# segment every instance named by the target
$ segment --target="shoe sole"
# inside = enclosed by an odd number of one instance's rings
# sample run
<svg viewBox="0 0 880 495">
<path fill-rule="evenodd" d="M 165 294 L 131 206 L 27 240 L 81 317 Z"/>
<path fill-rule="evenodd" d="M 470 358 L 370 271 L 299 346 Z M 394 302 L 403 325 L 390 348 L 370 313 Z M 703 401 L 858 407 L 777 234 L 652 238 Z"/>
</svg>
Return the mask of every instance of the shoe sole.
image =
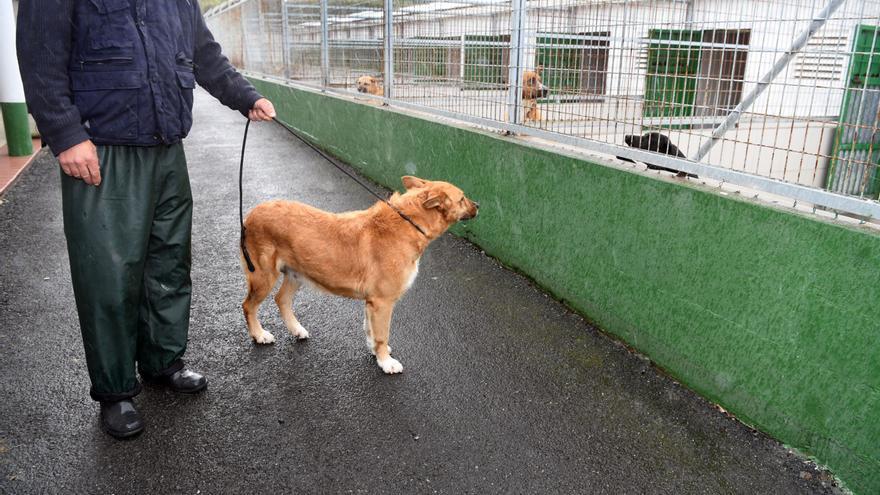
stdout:
<svg viewBox="0 0 880 495">
<path fill-rule="evenodd" d="M 129 439 L 134 437 L 138 435 L 144 431 L 144 427 L 142 425 L 139 429 L 123 432 L 116 431 L 106 427 L 107 426 L 102 425 L 102 430 L 107 434 L 117 439 Z"/>
<path fill-rule="evenodd" d="M 206 382 L 199 387 L 192 389 L 178 389 L 168 386 L 169 389 L 175 392 L 185 394 L 195 394 L 201 392 L 207 388 L 208 383 Z"/>
<path fill-rule="evenodd" d="M 160 380 L 154 379 L 145 379 L 143 384 L 153 387 L 166 389 L 176 393 L 189 394 L 195 394 L 201 392 L 207 388 L 208 382 L 206 381 L 202 386 L 192 389 L 182 389 L 176 388 L 168 383 Z"/>
</svg>

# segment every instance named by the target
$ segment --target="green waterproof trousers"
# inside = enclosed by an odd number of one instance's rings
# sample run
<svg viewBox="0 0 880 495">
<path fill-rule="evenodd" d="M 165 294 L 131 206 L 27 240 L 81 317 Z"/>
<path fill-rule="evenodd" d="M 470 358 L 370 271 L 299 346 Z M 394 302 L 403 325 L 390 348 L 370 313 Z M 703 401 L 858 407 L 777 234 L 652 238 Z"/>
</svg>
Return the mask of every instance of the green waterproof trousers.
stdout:
<svg viewBox="0 0 880 495">
<path fill-rule="evenodd" d="M 182 357 L 186 349 L 191 299 L 191 243 L 192 197 L 183 146 L 179 143 L 168 146 L 139 147 L 131 146 L 98 146 L 102 183 L 96 187 L 61 173 L 63 216 L 74 292 L 91 384 L 90 394 L 95 401 L 114 401 L 132 397 L 141 391 L 135 366 L 145 378 L 152 378 L 176 372 L 183 367 Z"/>
</svg>

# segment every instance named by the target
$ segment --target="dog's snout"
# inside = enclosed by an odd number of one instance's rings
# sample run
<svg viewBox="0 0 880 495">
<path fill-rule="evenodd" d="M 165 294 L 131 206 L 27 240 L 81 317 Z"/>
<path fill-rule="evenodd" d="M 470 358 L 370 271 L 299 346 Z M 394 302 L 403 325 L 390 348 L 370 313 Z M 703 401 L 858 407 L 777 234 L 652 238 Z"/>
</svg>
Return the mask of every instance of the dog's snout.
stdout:
<svg viewBox="0 0 880 495">
<path fill-rule="evenodd" d="M 468 200 L 470 204 L 470 207 L 461 218 L 461 220 L 467 220 L 475 218 L 478 214 L 479 206 L 479 202 L 472 200 Z"/>
<path fill-rule="evenodd" d="M 358 86 L 357 91 L 362 93 L 366 93 L 367 91 L 366 87 L 362 86 Z"/>
</svg>

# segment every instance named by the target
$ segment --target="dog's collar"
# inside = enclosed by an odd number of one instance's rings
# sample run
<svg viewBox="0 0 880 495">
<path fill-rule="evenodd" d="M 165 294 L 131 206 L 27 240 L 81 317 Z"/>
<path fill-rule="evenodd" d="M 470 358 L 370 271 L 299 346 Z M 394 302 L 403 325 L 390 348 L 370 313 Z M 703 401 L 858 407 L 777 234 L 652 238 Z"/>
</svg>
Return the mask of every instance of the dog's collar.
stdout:
<svg viewBox="0 0 880 495">
<path fill-rule="evenodd" d="M 401 211 L 395 207 L 386 199 L 380 197 L 379 199 L 386 204 L 402 218 L 412 225 L 414 228 L 427 238 L 428 234 L 416 223 L 408 216 Z"/>
<path fill-rule="evenodd" d="M 428 234 L 408 216 L 392 205 L 389 201 L 378 194 L 371 189 L 354 175 L 343 167 L 337 161 L 315 145 L 302 136 L 292 128 L 274 116 L 272 120 L 278 124 L 299 140 L 321 156 L 375 197 L 386 204 L 402 218 L 414 227 L 418 231 L 427 238 Z M 246 144 L 243 141 L 242 150 L 242 154 Z M 246 125 L 245 135 L 246 140 L 247 127 Z"/>
</svg>

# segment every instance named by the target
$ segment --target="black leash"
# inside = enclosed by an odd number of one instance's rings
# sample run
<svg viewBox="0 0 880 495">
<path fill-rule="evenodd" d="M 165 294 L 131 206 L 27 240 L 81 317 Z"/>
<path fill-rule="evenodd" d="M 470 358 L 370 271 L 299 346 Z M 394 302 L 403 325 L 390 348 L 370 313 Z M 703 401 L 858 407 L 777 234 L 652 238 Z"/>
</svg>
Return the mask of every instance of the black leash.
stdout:
<svg viewBox="0 0 880 495">
<path fill-rule="evenodd" d="M 248 118 L 245 127 L 241 152 L 239 180 L 240 232 L 240 245 L 247 267 L 250 272 L 254 272 L 255 268 L 251 260 L 247 249 L 245 245 L 245 232 L 246 230 L 243 223 L 243 175 L 244 157 L 248 131 L 250 122 Z"/>
<path fill-rule="evenodd" d="M 273 121 L 282 127 L 299 140 L 325 159 L 375 197 L 380 201 L 384 203 L 402 218 L 409 223 L 426 238 L 428 234 L 408 216 L 396 208 L 387 200 L 374 191 L 350 172 L 343 167 L 339 162 L 302 136 L 286 124 L 273 116 Z M 242 145 L 239 180 L 240 218 L 241 231 L 240 242 L 243 255 L 249 271 L 254 272 L 255 268 L 251 260 L 245 245 L 245 228 L 243 222 L 243 175 L 244 157 L 250 120 L 248 118 L 245 128 Z"/>
</svg>

